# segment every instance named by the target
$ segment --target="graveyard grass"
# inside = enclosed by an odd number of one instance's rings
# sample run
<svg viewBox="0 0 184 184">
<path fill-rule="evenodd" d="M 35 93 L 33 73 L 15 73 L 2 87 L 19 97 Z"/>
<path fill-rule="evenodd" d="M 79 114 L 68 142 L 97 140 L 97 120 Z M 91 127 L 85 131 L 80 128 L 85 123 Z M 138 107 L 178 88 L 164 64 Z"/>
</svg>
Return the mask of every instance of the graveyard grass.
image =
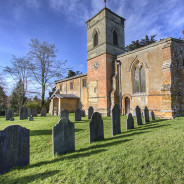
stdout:
<svg viewBox="0 0 184 184">
<path fill-rule="evenodd" d="M 177 118 L 173 120 L 158 120 L 152 121 L 148 124 L 142 125 L 137 128 L 135 123 L 135 129 L 126 131 L 126 116 L 121 116 L 121 125 L 122 133 L 112 138 L 111 125 L 111 118 L 107 117 L 103 117 L 104 125 L 104 132 L 105 140 L 96 142 L 89 145 L 89 134 L 88 125 L 89 121 L 86 116 L 81 122 L 75 122 L 74 121 L 74 114 L 70 114 L 70 121 L 75 123 L 75 139 L 76 151 L 74 152 L 63 155 L 58 155 L 54 158 L 52 154 L 52 127 L 59 121 L 59 117 L 52 117 L 48 115 L 47 117 L 37 117 L 31 122 L 24 120 L 20 121 L 17 116 L 14 122 L 6 121 L 1 116 L 0 121 L 0 130 L 2 130 L 9 125 L 18 124 L 29 129 L 30 129 L 30 165 L 24 167 L 14 168 L 9 172 L 0 176 L 0 183 L 25 183 L 92 183 L 90 184 L 98 183 L 102 184 L 111 183 L 165 183 L 183 183 L 184 179 L 184 117 Z"/>
</svg>

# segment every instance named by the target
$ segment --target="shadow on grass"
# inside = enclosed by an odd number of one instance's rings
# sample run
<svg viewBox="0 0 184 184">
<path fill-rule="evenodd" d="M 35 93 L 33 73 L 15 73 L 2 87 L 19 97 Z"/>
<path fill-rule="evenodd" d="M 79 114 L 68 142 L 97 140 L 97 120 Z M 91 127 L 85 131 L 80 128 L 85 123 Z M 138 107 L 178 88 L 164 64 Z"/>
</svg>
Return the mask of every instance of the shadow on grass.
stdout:
<svg viewBox="0 0 184 184">
<path fill-rule="evenodd" d="M 71 159 L 79 158 L 88 157 L 92 155 L 97 154 L 108 150 L 104 149 L 99 149 L 101 150 L 96 150 L 83 153 L 77 153 L 76 151 L 72 153 L 75 153 L 71 155 L 65 154 L 58 156 L 58 158 L 54 158 L 53 160 L 45 161 L 30 165 L 23 169 L 28 169 L 36 167 L 38 167 L 49 164 L 52 164 L 56 162 L 64 160 Z"/>
<path fill-rule="evenodd" d="M 31 130 L 30 132 L 30 136 L 34 136 L 47 135 L 52 135 L 52 129 L 50 130 Z M 86 130 L 83 129 L 75 129 L 75 132 L 84 131 Z"/>
<path fill-rule="evenodd" d="M 52 170 L 54 171 L 49 171 L 45 172 L 32 175 L 21 177 L 16 178 L 18 179 L 6 179 L 6 183 L 24 183 L 22 184 L 26 183 L 29 183 L 39 179 L 42 180 L 43 180 L 49 177 L 53 176 L 61 171 L 57 170 Z"/>
</svg>

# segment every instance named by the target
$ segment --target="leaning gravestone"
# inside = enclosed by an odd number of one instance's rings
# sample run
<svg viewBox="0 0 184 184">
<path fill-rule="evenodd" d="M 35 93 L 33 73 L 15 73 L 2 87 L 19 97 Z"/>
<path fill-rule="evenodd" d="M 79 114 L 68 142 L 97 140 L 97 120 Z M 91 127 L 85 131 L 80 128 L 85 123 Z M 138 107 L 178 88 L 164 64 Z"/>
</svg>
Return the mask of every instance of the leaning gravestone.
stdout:
<svg viewBox="0 0 184 184">
<path fill-rule="evenodd" d="M 149 111 L 147 107 L 148 106 L 145 106 L 144 111 L 144 122 L 147 123 L 149 122 Z"/>
<path fill-rule="evenodd" d="M 12 167 L 17 166 L 24 166 L 29 164 L 29 130 L 18 125 L 14 125 L 6 128 L 2 131 L 0 131 L 0 174 L 3 174 L 9 171 Z"/>
<path fill-rule="evenodd" d="M 94 110 L 92 106 L 91 105 L 88 109 L 88 119 L 92 119 L 91 118 L 93 114 Z"/>
<path fill-rule="evenodd" d="M 81 117 L 85 117 L 85 110 L 81 110 Z"/>
<path fill-rule="evenodd" d="M 32 110 L 32 115 L 33 117 L 37 117 L 37 109 L 35 108 L 33 109 Z"/>
<path fill-rule="evenodd" d="M 81 110 L 79 109 L 78 108 L 75 112 L 75 121 L 81 121 Z"/>
<path fill-rule="evenodd" d="M 154 120 L 155 120 L 155 115 L 153 111 L 151 111 L 151 119 Z"/>
<path fill-rule="evenodd" d="M 111 119 L 112 123 L 112 136 L 117 135 L 115 134 L 120 134 L 121 133 L 120 118 L 120 110 L 118 105 L 116 104 L 115 104 L 112 110 L 112 114 L 111 112 L 112 116 L 112 121 Z"/>
<path fill-rule="evenodd" d="M 139 106 L 136 106 L 135 110 L 136 112 L 136 116 L 137 126 L 142 125 L 142 119 L 141 110 Z"/>
<path fill-rule="evenodd" d="M 5 112 L 6 121 L 7 120 L 9 120 L 14 117 L 14 115 L 13 110 L 7 109 Z"/>
<path fill-rule="evenodd" d="M 31 109 L 28 108 L 28 117 L 32 117 L 31 116 L 32 112 L 31 114 Z"/>
<path fill-rule="evenodd" d="M 42 117 L 43 116 L 46 116 L 47 111 L 46 108 L 42 108 L 40 113 Z"/>
<path fill-rule="evenodd" d="M 60 119 L 63 118 L 65 118 L 69 119 L 69 114 L 67 110 L 62 110 L 60 113 Z"/>
<path fill-rule="evenodd" d="M 9 121 L 14 121 L 14 117 L 13 117 L 9 119 L 11 120 Z"/>
<path fill-rule="evenodd" d="M 104 134 L 103 121 L 101 117 L 100 113 L 96 112 L 92 115 L 92 118 L 90 122 L 89 123 L 89 135 L 90 143 L 99 139 L 104 139 Z"/>
<path fill-rule="evenodd" d="M 20 120 L 28 119 L 28 108 L 26 107 L 22 107 L 20 110 Z"/>
<path fill-rule="evenodd" d="M 134 121 L 133 117 L 131 113 L 129 113 L 128 116 L 126 124 L 126 128 L 127 130 L 130 129 L 134 129 Z"/>
<path fill-rule="evenodd" d="M 32 115 L 29 117 L 29 121 L 33 121 L 34 119 Z"/>
<path fill-rule="evenodd" d="M 75 149 L 75 134 L 74 123 L 71 123 L 67 118 L 63 118 L 53 127 L 52 131 L 53 137 L 53 152 L 54 156 L 57 152 L 57 154 L 62 154 L 76 150 Z"/>
</svg>

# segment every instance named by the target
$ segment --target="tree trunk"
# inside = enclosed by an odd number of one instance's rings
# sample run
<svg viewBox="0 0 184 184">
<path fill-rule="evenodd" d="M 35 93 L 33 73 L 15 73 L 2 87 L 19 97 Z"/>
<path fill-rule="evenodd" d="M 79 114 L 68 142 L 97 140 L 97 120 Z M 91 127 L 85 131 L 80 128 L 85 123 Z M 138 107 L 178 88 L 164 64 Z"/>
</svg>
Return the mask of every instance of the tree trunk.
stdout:
<svg viewBox="0 0 184 184">
<path fill-rule="evenodd" d="M 42 98 L 41 105 L 43 108 L 44 104 L 45 93 L 45 89 L 44 76 L 44 69 L 42 69 Z"/>
</svg>

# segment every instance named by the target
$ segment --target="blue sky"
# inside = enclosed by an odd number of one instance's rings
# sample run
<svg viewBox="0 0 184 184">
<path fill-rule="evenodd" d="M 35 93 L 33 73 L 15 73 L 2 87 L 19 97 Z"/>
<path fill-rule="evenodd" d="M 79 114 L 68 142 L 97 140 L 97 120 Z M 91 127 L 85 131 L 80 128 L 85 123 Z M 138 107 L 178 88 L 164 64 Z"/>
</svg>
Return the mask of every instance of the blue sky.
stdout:
<svg viewBox="0 0 184 184">
<path fill-rule="evenodd" d="M 28 44 L 32 38 L 37 38 L 42 41 L 46 41 L 50 43 L 55 43 L 57 50 L 58 48 L 57 58 L 59 59 L 68 61 L 68 66 L 72 67 L 74 71 L 78 70 L 84 73 L 86 72 L 86 68 L 87 48 L 86 44 L 87 40 L 86 27 L 85 21 L 92 17 L 104 7 L 104 0 L 0 0 L 0 66 L 11 66 L 10 62 L 13 54 L 18 57 L 24 56 L 28 50 Z M 143 38 L 146 34 L 150 35 L 157 34 L 157 41 L 161 38 L 172 37 L 176 38 L 183 37 L 182 32 L 184 28 L 184 0 L 107 0 L 107 7 L 113 11 L 126 19 L 125 26 L 125 41 L 127 45 L 133 40 L 139 39 Z"/>
</svg>

